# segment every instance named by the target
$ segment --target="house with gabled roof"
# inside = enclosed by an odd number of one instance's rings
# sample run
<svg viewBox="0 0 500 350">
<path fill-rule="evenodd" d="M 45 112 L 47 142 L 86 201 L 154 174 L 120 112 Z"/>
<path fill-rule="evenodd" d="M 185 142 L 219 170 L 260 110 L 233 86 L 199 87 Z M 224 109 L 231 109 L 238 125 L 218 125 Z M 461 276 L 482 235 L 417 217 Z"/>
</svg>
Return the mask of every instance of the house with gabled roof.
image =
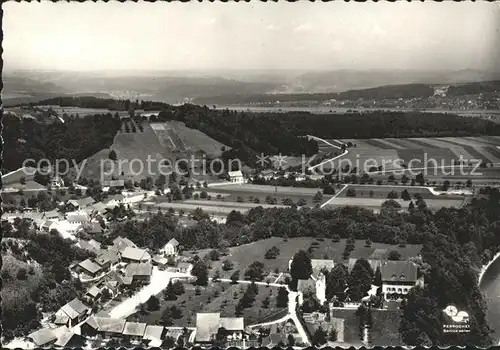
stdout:
<svg viewBox="0 0 500 350">
<path fill-rule="evenodd" d="M 387 261 L 382 264 L 380 269 L 382 277 L 382 292 L 386 300 L 398 300 L 402 299 L 406 296 L 410 289 L 416 286 L 418 281 L 418 268 L 413 262 L 407 261 Z"/>
<path fill-rule="evenodd" d="M 58 313 L 62 312 L 68 316 L 69 320 L 69 326 L 73 326 L 82 320 L 87 314 L 90 308 L 77 298 L 75 298 L 69 302 L 59 309 Z"/>
<path fill-rule="evenodd" d="M 101 250 L 100 254 L 96 257 L 95 261 L 100 267 L 104 269 L 109 268 L 113 265 L 119 262 L 120 257 L 118 251 L 113 249 L 107 249 L 105 250 Z"/>
<path fill-rule="evenodd" d="M 78 264 L 75 269 L 76 271 L 80 273 L 84 273 L 90 276 L 91 277 L 95 277 L 100 273 L 102 269 L 101 266 L 100 266 L 90 259 L 86 259 Z"/>
<path fill-rule="evenodd" d="M 175 256 L 178 254 L 178 250 L 179 242 L 174 238 L 173 238 L 166 243 L 164 247 L 160 250 L 161 252 L 168 256 Z"/>
<path fill-rule="evenodd" d="M 152 274 L 152 267 L 151 263 L 130 263 L 126 268 L 125 272 L 125 276 L 133 279 L 139 281 L 147 283 L 149 282 Z"/>
<path fill-rule="evenodd" d="M 126 322 L 122 333 L 124 337 L 125 338 L 131 341 L 139 341 L 143 338 L 147 325 L 146 323 L 130 322 Z"/>
<path fill-rule="evenodd" d="M 160 347 L 166 334 L 165 327 L 161 326 L 153 325 L 147 325 L 144 334 L 143 339 L 149 347 Z"/>
<path fill-rule="evenodd" d="M 53 330 L 52 330 L 48 328 L 42 328 L 28 335 L 27 338 L 32 342 L 38 347 L 47 346 L 54 343 L 57 339 L 56 335 L 54 334 Z"/>
<path fill-rule="evenodd" d="M 113 247 L 120 252 L 121 252 L 127 247 L 132 247 L 137 248 L 136 244 L 132 242 L 132 241 L 125 237 L 117 236 L 113 241 Z"/>
<path fill-rule="evenodd" d="M 80 326 L 82 335 L 89 336 L 101 335 L 105 338 L 121 339 L 124 328 L 126 323 L 125 319 L 93 316 L 88 319 Z"/>
<path fill-rule="evenodd" d="M 147 262 L 151 260 L 151 256 L 146 250 L 139 248 L 131 247 L 127 246 L 121 253 L 121 260 L 124 262 Z"/>
</svg>

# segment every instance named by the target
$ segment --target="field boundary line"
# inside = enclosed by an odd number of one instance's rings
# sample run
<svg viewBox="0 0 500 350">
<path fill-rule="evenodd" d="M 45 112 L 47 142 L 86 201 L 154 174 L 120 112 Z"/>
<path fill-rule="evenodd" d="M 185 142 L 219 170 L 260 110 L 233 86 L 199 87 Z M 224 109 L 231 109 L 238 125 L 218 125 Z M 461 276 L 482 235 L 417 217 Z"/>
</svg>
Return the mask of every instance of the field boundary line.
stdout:
<svg viewBox="0 0 500 350">
<path fill-rule="evenodd" d="M 341 154 L 335 157 L 322 162 L 316 165 L 309 167 L 308 170 L 312 170 L 322 165 L 333 161 L 340 157 L 345 156 L 348 152 L 347 147 L 344 152 Z M 311 138 L 317 141 L 320 141 L 328 145 L 337 149 L 341 149 L 341 147 L 334 145 L 331 143 L 321 138 L 311 135 L 307 135 L 307 137 Z M 339 142 L 340 141 L 334 140 L 337 142 Z"/>
<path fill-rule="evenodd" d="M 335 198 L 349 186 L 348 184 L 345 184 L 340 191 L 339 191 L 334 195 L 327 201 L 320 206 L 320 208 L 322 208 L 326 206 L 329 202 Z"/>
</svg>

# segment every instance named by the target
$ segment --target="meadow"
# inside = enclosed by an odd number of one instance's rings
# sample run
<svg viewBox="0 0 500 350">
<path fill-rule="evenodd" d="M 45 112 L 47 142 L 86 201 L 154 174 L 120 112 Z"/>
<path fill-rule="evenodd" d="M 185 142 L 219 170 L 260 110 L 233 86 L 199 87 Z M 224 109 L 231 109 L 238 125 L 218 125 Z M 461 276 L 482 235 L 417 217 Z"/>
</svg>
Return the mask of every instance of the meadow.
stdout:
<svg viewBox="0 0 500 350">
<path fill-rule="evenodd" d="M 256 261 L 261 261 L 264 265 L 265 276 L 264 281 L 269 280 L 274 283 L 281 273 L 285 273 L 288 271 L 289 261 L 299 250 L 307 250 L 312 246 L 312 259 L 329 259 L 339 262 L 343 260 L 343 252 L 346 244 L 346 240 L 341 238 L 339 242 L 334 242 L 331 240 L 320 241 L 314 238 L 306 237 L 290 238 L 286 240 L 276 237 L 270 238 L 235 247 L 229 248 L 229 254 L 218 261 L 211 262 L 210 274 L 213 274 L 216 270 L 220 270 L 222 278 L 229 278 L 234 271 L 239 270 L 241 278 L 249 265 Z M 380 243 L 372 243 L 371 247 L 366 247 L 364 240 L 355 240 L 355 249 L 351 252 L 350 257 L 355 258 L 367 258 L 377 250 L 398 250 L 404 258 L 416 256 L 420 250 L 422 246 L 409 244 L 404 247 Z M 275 245 L 280 251 L 276 259 L 264 259 L 265 252 Z M 210 250 L 206 249 L 197 251 L 187 251 L 183 252 L 183 256 L 190 257 L 197 255 L 203 258 Z M 222 268 L 222 262 L 226 259 L 230 260 L 233 264 L 233 269 L 225 272 Z M 282 282 L 281 278 L 278 282 Z"/>
</svg>

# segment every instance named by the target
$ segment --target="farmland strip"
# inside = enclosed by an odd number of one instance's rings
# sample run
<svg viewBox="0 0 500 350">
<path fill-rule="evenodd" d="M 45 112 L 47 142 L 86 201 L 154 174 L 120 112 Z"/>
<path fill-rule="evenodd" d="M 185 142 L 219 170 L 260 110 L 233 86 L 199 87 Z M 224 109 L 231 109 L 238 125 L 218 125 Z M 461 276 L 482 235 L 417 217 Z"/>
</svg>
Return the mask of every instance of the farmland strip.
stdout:
<svg viewBox="0 0 500 350">
<path fill-rule="evenodd" d="M 500 142 L 493 142 L 482 137 L 465 137 L 465 139 L 472 141 L 476 143 L 487 145 L 491 145 L 495 146 L 500 144 Z"/>
<path fill-rule="evenodd" d="M 500 149 L 496 148 L 498 147 L 489 146 L 491 147 L 486 147 L 484 148 L 488 150 L 487 151 L 497 158 L 499 158 L 500 160 Z"/>
<path fill-rule="evenodd" d="M 465 150 L 469 153 L 476 159 L 483 159 L 487 162 L 492 162 L 492 160 L 491 160 L 475 148 L 470 146 L 463 146 Z"/>
<path fill-rule="evenodd" d="M 365 139 L 364 142 L 376 148 L 385 149 L 395 149 L 399 148 L 393 145 L 382 142 L 378 139 Z"/>
<path fill-rule="evenodd" d="M 385 140 L 387 141 L 398 146 L 399 146 L 400 149 L 411 149 L 418 148 L 420 147 L 412 143 L 407 139 L 404 139 L 391 138 Z"/>
<path fill-rule="evenodd" d="M 413 143 L 417 146 L 423 147 L 426 148 L 443 148 L 429 142 L 427 142 L 424 140 L 412 138 L 407 140 Z M 419 147 L 414 147 L 417 148 Z"/>
<path fill-rule="evenodd" d="M 492 163 L 499 163 L 500 161 L 497 157 L 489 152 L 488 151 L 486 148 L 487 147 L 480 147 L 476 149 L 479 153 L 483 155 L 483 158 L 488 161 Z"/>
</svg>

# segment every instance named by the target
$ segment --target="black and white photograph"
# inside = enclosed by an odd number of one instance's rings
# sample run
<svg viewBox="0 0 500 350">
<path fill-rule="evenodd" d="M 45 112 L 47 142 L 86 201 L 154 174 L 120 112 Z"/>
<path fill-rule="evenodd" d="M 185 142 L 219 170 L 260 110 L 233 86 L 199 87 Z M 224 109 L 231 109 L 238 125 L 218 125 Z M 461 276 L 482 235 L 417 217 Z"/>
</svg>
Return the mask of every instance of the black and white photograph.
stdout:
<svg viewBox="0 0 500 350">
<path fill-rule="evenodd" d="M 369 2 L 253 1 L 241 2 L 73 2 L 3 2 L 2 49 L 1 276 L 2 347 L 10 349 L 75 348 L 279 348 L 465 346 L 486 348 L 500 344 L 500 2 Z"/>
</svg>

